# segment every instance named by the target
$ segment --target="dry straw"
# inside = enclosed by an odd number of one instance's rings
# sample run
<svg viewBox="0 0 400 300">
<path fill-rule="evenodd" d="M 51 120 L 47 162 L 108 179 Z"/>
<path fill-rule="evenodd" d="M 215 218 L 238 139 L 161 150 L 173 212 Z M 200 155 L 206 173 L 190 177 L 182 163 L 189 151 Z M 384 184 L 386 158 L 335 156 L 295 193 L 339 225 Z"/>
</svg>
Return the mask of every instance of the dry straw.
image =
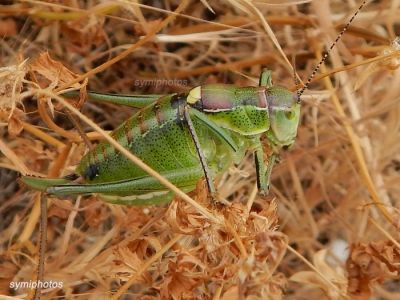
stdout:
<svg viewBox="0 0 400 300">
<path fill-rule="evenodd" d="M 91 299 L 95 298 L 160 299 L 300 299 L 306 295 L 308 299 L 368 299 L 375 297 L 398 300 L 400 291 L 398 287 L 400 258 L 399 240 L 400 100 L 399 42 L 395 39 L 398 26 L 399 2 L 392 1 L 369 2 L 358 15 L 304 95 L 301 123 L 295 145 L 281 154 L 280 162 L 273 171 L 271 194 L 265 199 L 256 194 L 254 162 L 251 155 L 217 180 L 218 193 L 228 204 L 216 206 L 208 201 L 205 182 L 200 181 L 196 190 L 187 196 L 162 179 L 158 178 L 178 195 L 168 206 L 128 207 L 107 204 L 97 195 L 64 198 L 48 197 L 48 218 L 45 280 L 62 282 L 62 288 L 41 290 L 42 299 Z M 135 112 L 125 107 L 85 102 L 83 98 L 67 102 L 59 96 L 62 91 L 73 89 L 120 93 L 157 94 L 188 91 L 192 87 L 207 83 L 234 83 L 241 86 L 254 85 L 263 66 L 273 70 L 274 83 L 294 89 L 293 69 L 289 62 L 294 60 L 299 78 L 305 81 L 326 49 L 359 5 L 356 1 L 187 1 L 139 3 L 129 1 L 48 3 L 39 1 L 26 1 L 0 7 L 0 63 L 0 152 L 0 212 L 2 220 L 0 224 L 0 295 L 7 295 L 11 299 L 32 298 L 35 291 L 28 289 L 10 289 L 10 283 L 35 281 L 37 273 L 40 209 L 40 194 L 17 184 L 18 173 L 57 177 L 72 173 L 87 148 L 66 114 L 74 114 L 91 143 L 110 138 L 101 128 L 111 130 Z M 115 143 L 116 148 L 137 164 L 137 158 Z M 142 85 L 139 91 L 135 82 L 148 82 L 155 79 L 164 84 Z M 160 176 L 148 169 L 152 177 Z"/>
</svg>

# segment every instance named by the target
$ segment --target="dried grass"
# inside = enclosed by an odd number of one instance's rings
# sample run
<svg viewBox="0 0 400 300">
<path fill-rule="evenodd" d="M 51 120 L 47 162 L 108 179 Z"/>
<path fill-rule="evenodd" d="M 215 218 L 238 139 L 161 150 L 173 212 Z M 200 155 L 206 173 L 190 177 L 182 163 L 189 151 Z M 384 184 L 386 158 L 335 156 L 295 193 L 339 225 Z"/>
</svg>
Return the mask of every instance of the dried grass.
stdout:
<svg viewBox="0 0 400 300">
<path fill-rule="evenodd" d="M 44 290 L 42 299 L 103 299 L 124 295 L 123 299 L 315 299 L 400 299 L 400 259 L 399 238 L 400 96 L 399 44 L 392 44 L 398 28 L 399 0 L 369 3 L 359 14 L 321 71 L 327 76 L 314 82 L 304 97 L 301 125 L 295 147 L 282 153 L 280 163 L 274 168 L 271 194 L 267 200 L 256 195 L 254 166 L 251 156 L 218 179 L 219 193 L 232 205 L 216 206 L 208 203 L 204 181 L 189 196 L 198 203 L 194 207 L 187 198 L 177 198 L 167 206 L 131 207 L 108 205 L 95 196 L 79 197 L 73 201 L 49 197 L 45 280 L 62 281 L 64 288 Z M 239 85 L 255 85 L 263 65 L 273 70 L 275 84 L 293 88 L 293 72 L 289 62 L 296 55 L 296 70 L 303 81 L 309 76 L 324 45 L 329 45 L 336 35 L 334 27 L 341 28 L 357 6 L 353 1 L 238 1 L 204 1 L 151 2 L 147 5 L 124 1 L 97 2 L 75 1 L 40 2 L 26 1 L 0 7 L 0 119 L 0 184 L 1 188 L 0 259 L 0 294 L 24 298 L 34 295 L 30 289 L 10 290 L 10 282 L 35 281 L 38 256 L 39 194 L 16 184 L 17 173 L 59 176 L 71 173 L 85 151 L 84 143 L 54 95 L 72 87 L 107 92 L 134 93 L 161 93 L 185 91 L 202 83 L 235 83 Z M 78 102 L 70 102 L 101 127 L 110 130 L 133 113 L 125 107 Z M 97 140 L 102 136 L 81 120 L 90 140 Z M 143 84 L 159 78 L 161 84 Z"/>
</svg>

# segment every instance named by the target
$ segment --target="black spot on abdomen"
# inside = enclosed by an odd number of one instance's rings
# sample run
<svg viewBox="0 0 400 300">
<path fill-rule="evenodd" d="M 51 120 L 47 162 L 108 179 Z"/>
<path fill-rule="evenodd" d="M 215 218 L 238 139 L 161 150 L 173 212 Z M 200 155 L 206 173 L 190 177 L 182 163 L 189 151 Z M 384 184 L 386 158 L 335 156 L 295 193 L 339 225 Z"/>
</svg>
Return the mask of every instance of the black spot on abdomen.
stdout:
<svg viewBox="0 0 400 300">
<path fill-rule="evenodd" d="M 83 177 L 86 179 L 92 180 L 99 175 L 99 169 L 97 165 L 93 164 L 92 164 L 88 166 L 84 172 Z"/>
</svg>

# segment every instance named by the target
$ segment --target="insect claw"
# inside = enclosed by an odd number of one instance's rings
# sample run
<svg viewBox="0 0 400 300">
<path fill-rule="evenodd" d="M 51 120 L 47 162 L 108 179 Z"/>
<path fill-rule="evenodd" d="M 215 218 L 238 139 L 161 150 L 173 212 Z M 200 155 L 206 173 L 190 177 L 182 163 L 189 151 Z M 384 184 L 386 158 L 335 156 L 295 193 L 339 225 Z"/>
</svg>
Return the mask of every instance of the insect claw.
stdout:
<svg viewBox="0 0 400 300">
<path fill-rule="evenodd" d="M 221 205 L 226 206 L 230 206 L 231 204 L 231 203 L 219 195 L 218 192 L 214 192 L 209 194 L 210 202 L 211 202 L 213 206 Z"/>
<path fill-rule="evenodd" d="M 269 193 L 270 186 L 268 185 L 267 189 L 265 190 L 260 190 L 259 193 L 259 197 L 264 201 L 269 202 L 271 201 L 271 197 Z"/>
<path fill-rule="evenodd" d="M 259 191 L 259 195 L 263 197 L 264 197 L 268 196 L 270 188 L 269 183 L 266 188 L 267 189 L 260 189 Z"/>
</svg>

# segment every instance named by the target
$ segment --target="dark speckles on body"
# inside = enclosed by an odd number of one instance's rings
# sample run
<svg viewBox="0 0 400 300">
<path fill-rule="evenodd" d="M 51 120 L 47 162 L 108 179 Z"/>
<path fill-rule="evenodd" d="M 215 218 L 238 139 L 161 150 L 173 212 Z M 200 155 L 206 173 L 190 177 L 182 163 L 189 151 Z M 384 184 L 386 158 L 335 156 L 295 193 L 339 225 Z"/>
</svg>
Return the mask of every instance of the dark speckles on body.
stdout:
<svg viewBox="0 0 400 300">
<path fill-rule="evenodd" d="M 103 144 L 101 144 L 100 147 L 101 148 L 104 160 L 108 159 L 107 158 L 107 150 L 105 145 Z"/>
</svg>

